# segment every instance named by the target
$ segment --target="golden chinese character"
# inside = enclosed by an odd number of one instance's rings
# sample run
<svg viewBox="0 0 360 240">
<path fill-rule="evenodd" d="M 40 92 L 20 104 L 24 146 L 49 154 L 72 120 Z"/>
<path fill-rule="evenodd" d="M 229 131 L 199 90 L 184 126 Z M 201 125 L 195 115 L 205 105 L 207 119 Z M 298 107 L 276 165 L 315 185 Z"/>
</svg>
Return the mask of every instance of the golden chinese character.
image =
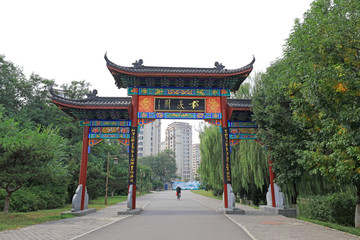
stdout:
<svg viewBox="0 0 360 240">
<path fill-rule="evenodd" d="M 170 107 L 171 99 L 165 99 L 165 110 L 167 107 L 170 111 Z"/>
<path fill-rule="evenodd" d="M 177 105 L 177 109 L 185 109 L 183 105 L 183 100 L 179 100 L 179 104 Z"/>
<path fill-rule="evenodd" d="M 195 100 L 192 102 L 188 104 L 193 108 L 191 109 L 196 109 L 194 108 L 199 107 L 199 100 Z"/>
</svg>

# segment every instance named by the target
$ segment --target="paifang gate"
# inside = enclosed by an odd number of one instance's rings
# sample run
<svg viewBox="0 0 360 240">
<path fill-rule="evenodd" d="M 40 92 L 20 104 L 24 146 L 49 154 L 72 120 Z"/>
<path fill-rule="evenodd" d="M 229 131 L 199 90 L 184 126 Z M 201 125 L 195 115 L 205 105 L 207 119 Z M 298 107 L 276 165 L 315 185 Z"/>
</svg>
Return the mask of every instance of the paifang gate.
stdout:
<svg viewBox="0 0 360 240">
<path fill-rule="evenodd" d="M 255 58 L 246 66 L 235 69 L 227 69 L 216 61 L 213 68 L 158 67 L 150 66 L 144 66 L 141 59 L 135 62 L 132 67 L 120 66 L 110 61 L 105 53 L 106 65 L 113 77 L 118 88 L 127 88 L 129 97 L 97 97 L 97 91 L 90 92 L 85 99 L 70 99 L 61 96 L 53 90 L 50 90 L 52 101 L 61 109 L 71 117 L 80 121 L 80 126 L 84 127 L 81 165 L 80 169 L 79 186 L 73 198 L 73 209 L 81 211 L 87 208 L 86 176 L 88 153 L 88 147 L 94 145 L 103 139 L 117 139 L 121 143 L 129 147 L 128 210 L 136 210 L 136 182 L 138 127 L 158 119 L 190 119 L 203 120 L 220 128 L 222 135 L 222 153 L 224 197 L 224 208 L 231 211 L 233 207 L 231 180 L 230 147 L 243 139 L 256 139 L 255 131 L 256 127 L 251 120 L 250 100 L 230 99 L 230 93 L 237 91 L 242 83 L 252 71 Z M 76 198 L 79 204 L 74 204 Z"/>
</svg>

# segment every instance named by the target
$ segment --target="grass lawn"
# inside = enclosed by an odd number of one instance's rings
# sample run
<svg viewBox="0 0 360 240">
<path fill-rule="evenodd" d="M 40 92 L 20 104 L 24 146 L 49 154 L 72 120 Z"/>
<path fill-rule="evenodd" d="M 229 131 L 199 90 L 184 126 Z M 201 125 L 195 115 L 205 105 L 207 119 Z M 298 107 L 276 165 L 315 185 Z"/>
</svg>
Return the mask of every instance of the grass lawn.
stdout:
<svg viewBox="0 0 360 240">
<path fill-rule="evenodd" d="M 33 212 L 28 212 L 24 213 L 20 212 L 9 213 L 5 215 L 2 211 L 0 214 L 0 231 L 2 231 L 19 228 L 48 221 L 74 217 L 69 214 L 61 216 L 60 214 L 71 209 L 71 203 L 62 208 L 46 210 L 41 210 Z M 100 197 L 96 199 L 89 201 L 88 208 L 95 208 L 98 210 L 115 204 L 119 202 L 126 201 L 127 196 L 116 196 L 112 197 L 108 197 L 108 203 L 106 206 L 104 202 L 104 197 Z"/>
<path fill-rule="evenodd" d="M 301 220 L 313 223 L 327 227 L 341 231 L 356 235 L 360 236 L 360 230 L 359 228 L 344 226 L 338 224 L 326 222 L 324 222 L 316 220 L 308 219 L 301 216 L 296 217 Z"/>
<path fill-rule="evenodd" d="M 213 198 L 215 199 L 222 200 L 222 196 L 217 196 L 219 197 L 214 196 L 211 191 L 199 190 L 191 190 L 191 192 L 207 197 Z"/>
</svg>

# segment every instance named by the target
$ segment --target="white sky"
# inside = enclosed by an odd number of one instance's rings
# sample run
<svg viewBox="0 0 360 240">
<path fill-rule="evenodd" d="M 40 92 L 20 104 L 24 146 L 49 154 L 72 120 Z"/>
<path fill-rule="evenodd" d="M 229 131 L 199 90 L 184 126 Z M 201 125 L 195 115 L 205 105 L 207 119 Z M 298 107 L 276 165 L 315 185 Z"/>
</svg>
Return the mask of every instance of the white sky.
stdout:
<svg viewBox="0 0 360 240">
<path fill-rule="evenodd" d="M 54 79 L 59 85 L 74 80 L 85 80 L 91 83 L 91 89 L 98 89 L 98 96 L 127 96 L 126 91 L 117 89 L 113 78 L 107 69 L 103 57 L 106 51 L 110 60 L 117 64 L 127 66 L 141 58 L 144 60 L 144 65 L 155 66 L 200 67 L 213 67 L 216 60 L 229 69 L 245 66 L 255 57 L 254 72 L 265 71 L 272 61 L 281 56 L 284 40 L 289 36 L 295 18 L 302 18 L 303 13 L 309 9 L 312 0 L 224 0 L 220 1 L 206 0 L 184 0 L 180 1 L 164 0 L 107 0 L 101 1 L 85 0 L 64 0 L 60 1 L 38 0 L 0 0 L 0 54 L 5 55 L 7 60 L 23 67 L 25 74 L 35 73 L 45 78 Z M 171 121 L 163 121 L 163 131 Z M 198 126 L 198 121 L 191 121 L 192 125 Z M 199 142 L 195 133 L 193 142 Z"/>
</svg>

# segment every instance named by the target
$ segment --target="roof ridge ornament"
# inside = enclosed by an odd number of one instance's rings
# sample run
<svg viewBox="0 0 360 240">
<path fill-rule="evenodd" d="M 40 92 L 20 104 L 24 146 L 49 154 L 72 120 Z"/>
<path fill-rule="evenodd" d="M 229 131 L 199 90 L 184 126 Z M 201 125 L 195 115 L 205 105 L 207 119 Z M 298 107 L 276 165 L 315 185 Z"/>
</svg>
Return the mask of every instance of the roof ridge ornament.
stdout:
<svg viewBox="0 0 360 240">
<path fill-rule="evenodd" d="M 87 94 L 86 94 L 88 99 L 92 99 L 98 97 L 97 94 L 98 93 L 96 89 L 94 89 L 91 93 L 91 91 Z"/>
<path fill-rule="evenodd" d="M 137 60 L 133 63 L 131 64 L 135 67 L 133 68 L 139 68 L 143 67 L 143 61 L 144 60 L 141 59 Z"/>
<path fill-rule="evenodd" d="M 224 64 L 223 66 L 222 63 L 220 63 L 216 61 L 214 65 L 216 66 L 214 67 L 218 70 L 221 70 L 225 68 Z"/>
</svg>

